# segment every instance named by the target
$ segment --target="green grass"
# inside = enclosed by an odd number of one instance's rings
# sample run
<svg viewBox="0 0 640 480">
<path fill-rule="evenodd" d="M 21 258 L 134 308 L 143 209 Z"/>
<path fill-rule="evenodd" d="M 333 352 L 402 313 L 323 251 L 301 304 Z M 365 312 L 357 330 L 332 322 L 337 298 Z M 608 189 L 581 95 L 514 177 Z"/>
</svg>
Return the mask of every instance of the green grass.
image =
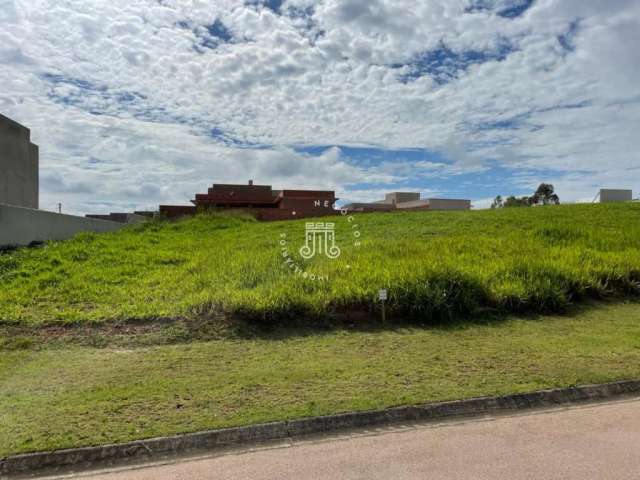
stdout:
<svg viewBox="0 0 640 480">
<path fill-rule="evenodd" d="M 79 322 L 115 322 L 135 319 L 225 317 L 246 317 L 265 322 L 314 318 L 335 319 L 369 313 L 379 288 L 388 288 L 391 317 L 438 321 L 487 309 L 500 312 L 560 312 L 573 302 L 588 298 L 635 294 L 640 290 L 640 203 L 601 205 L 578 205 L 469 212 L 426 212 L 358 215 L 351 225 L 344 217 L 336 217 L 337 239 L 343 253 L 336 261 L 320 256 L 304 263 L 296 253 L 304 238 L 304 221 L 260 223 L 241 217 L 203 216 L 175 223 L 156 222 L 107 234 L 83 234 L 70 241 L 49 243 L 45 248 L 25 249 L 0 255 L 0 323 L 31 326 Z M 278 240 L 286 233 L 293 254 L 308 271 L 328 277 L 327 281 L 312 281 L 285 269 Z M 361 234 L 361 246 L 354 246 L 353 224 Z"/>
<path fill-rule="evenodd" d="M 367 331 L 336 330 L 290 335 L 286 330 L 242 340 L 225 340 L 135 348 L 91 348 L 72 346 L 60 348 L 0 350 L 0 458 L 10 454 L 116 442 L 214 428 L 324 414 L 487 395 L 495 395 L 640 377 L 640 303 L 598 305 L 567 317 L 510 318 L 484 324 L 456 323 L 438 327 Z"/>
<path fill-rule="evenodd" d="M 594 304 L 590 299 L 634 297 L 640 292 L 640 204 L 567 206 L 471 212 L 428 212 L 356 215 L 350 224 L 345 217 L 334 217 L 341 256 L 334 261 L 320 255 L 305 263 L 296 253 L 303 241 L 305 221 L 258 223 L 243 216 L 207 215 L 178 222 L 153 222 L 106 234 L 83 234 L 71 240 L 0 254 L 0 455 L 106 443 L 266 421 L 485 395 L 495 395 L 640 377 L 640 303 Z M 409 319 L 432 326 L 377 327 L 376 294 L 379 288 L 388 288 L 391 320 Z M 328 278 L 322 281 L 302 277 L 284 266 L 279 241 L 285 233 L 293 258 L 308 272 Z M 511 314 L 574 311 L 564 316 L 504 316 Z M 319 321 L 330 323 L 334 329 L 319 330 Z M 582 301 L 590 308 L 574 306 Z"/>
</svg>

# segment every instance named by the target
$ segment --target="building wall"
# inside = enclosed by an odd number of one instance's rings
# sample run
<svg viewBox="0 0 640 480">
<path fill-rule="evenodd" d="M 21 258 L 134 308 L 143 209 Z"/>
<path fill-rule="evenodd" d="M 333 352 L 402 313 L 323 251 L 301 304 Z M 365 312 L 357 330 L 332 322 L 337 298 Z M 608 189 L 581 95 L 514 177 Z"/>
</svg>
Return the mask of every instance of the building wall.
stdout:
<svg viewBox="0 0 640 480">
<path fill-rule="evenodd" d="M 632 190 L 616 189 L 600 189 L 600 202 L 603 203 L 615 202 L 628 201 L 632 201 Z"/>
<path fill-rule="evenodd" d="M 389 203 L 375 202 L 370 203 L 354 203 L 348 204 L 343 207 L 345 210 L 359 212 L 371 212 L 375 211 L 386 212 L 395 210 L 394 204 Z"/>
<path fill-rule="evenodd" d="M 384 203 L 401 203 L 415 201 L 420 201 L 420 193 L 412 192 L 393 192 L 385 195 Z"/>
<path fill-rule="evenodd" d="M 414 199 L 420 194 L 403 194 L 403 196 L 397 197 L 397 193 L 392 194 L 387 194 L 385 202 L 363 203 L 353 203 L 345 206 L 346 210 L 363 212 L 384 211 L 424 210 L 469 210 L 471 207 L 471 200 L 453 199 Z M 391 203 L 388 201 L 397 198 L 413 198 L 413 200 Z"/>
<path fill-rule="evenodd" d="M 256 185 L 250 184 L 246 185 L 238 184 L 214 184 L 208 191 L 207 195 L 197 194 L 195 200 L 214 201 L 222 202 L 229 201 L 233 201 L 240 199 L 245 202 L 272 202 L 275 198 L 275 194 L 272 190 L 271 186 L 265 185 Z"/>
<path fill-rule="evenodd" d="M 194 206 L 168 205 L 160 205 L 159 210 L 160 216 L 167 218 L 176 218 L 184 216 L 195 215 L 197 212 L 197 208 Z"/>
<path fill-rule="evenodd" d="M 121 228 L 126 224 L 63 214 L 9 205 L 0 204 L 0 247 L 23 246 L 36 242 L 43 242 L 49 240 L 62 240 L 70 238 L 76 234 L 84 231 L 99 232 L 109 232 Z"/>
<path fill-rule="evenodd" d="M 335 191 L 304 190 L 300 190 L 286 189 L 279 192 L 283 197 L 300 198 L 312 199 L 317 200 L 331 200 L 335 201 Z"/>
<path fill-rule="evenodd" d="M 321 214 L 329 210 L 333 210 L 333 199 L 328 198 L 324 199 L 318 198 L 304 198 L 300 197 L 296 198 L 288 197 L 283 197 L 278 204 L 278 209 L 285 209 L 296 210 L 300 212 L 320 213 Z"/>
<path fill-rule="evenodd" d="M 128 224 L 135 223 L 139 223 L 143 222 L 148 221 L 150 217 L 145 215 L 141 215 L 133 213 L 128 213 L 112 212 L 109 214 L 89 214 L 85 215 L 86 218 L 90 218 Z"/>
<path fill-rule="evenodd" d="M 427 199 L 429 206 L 430 210 L 471 210 L 471 200 L 455 199 L 435 199 Z"/>
<path fill-rule="evenodd" d="M 7 117 L 0 115 L 0 203 L 32 208 L 38 208 L 39 202 L 39 155 L 38 146 L 30 142 L 30 130 Z"/>
<path fill-rule="evenodd" d="M 255 185 L 250 180 L 247 185 L 231 184 L 215 184 L 209 189 L 207 194 L 196 194 L 194 202 L 196 207 L 184 206 L 160 205 L 160 213 L 163 217 L 172 218 L 188 215 L 192 215 L 201 210 L 220 211 L 239 211 L 251 214 L 260 220 L 279 220 L 334 215 L 340 212 L 333 208 L 336 200 L 334 191 L 298 190 L 284 190 L 274 191 L 270 185 Z"/>
<path fill-rule="evenodd" d="M 412 209 L 416 209 L 423 210 L 431 208 L 428 200 L 416 200 L 414 201 L 410 201 L 398 203 L 395 204 L 397 209 L 403 210 Z"/>
<path fill-rule="evenodd" d="M 243 207 L 237 208 L 209 207 L 201 210 L 213 212 L 233 212 L 246 213 L 254 216 L 257 220 L 264 221 L 289 220 L 311 217 L 317 217 L 340 214 L 340 210 L 328 209 L 319 209 L 315 210 L 303 209 L 296 210 L 281 208 L 262 208 L 258 207 L 250 208 Z M 173 219 L 185 216 L 195 215 L 198 210 L 196 207 L 190 207 L 172 206 L 160 205 L 160 215 L 166 218 Z"/>
<path fill-rule="evenodd" d="M 302 218 L 307 218 L 320 217 L 340 214 L 340 210 L 330 209 L 302 210 L 263 208 L 254 208 L 252 209 L 243 209 L 247 212 L 256 217 L 256 219 L 263 221 L 290 220 Z"/>
</svg>

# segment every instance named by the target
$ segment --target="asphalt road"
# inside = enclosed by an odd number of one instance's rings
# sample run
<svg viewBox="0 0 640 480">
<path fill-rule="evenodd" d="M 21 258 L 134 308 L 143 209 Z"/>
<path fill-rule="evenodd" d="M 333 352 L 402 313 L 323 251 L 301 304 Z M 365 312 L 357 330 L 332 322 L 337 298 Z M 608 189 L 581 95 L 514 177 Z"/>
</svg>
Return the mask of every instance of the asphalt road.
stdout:
<svg viewBox="0 0 640 480">
<path fill-rule="evenodd" d="M 228 452 L 214 456 L 177 460 L 172 463 L 72 477 L 91 480 L 262 479 L 470 479 L 474 480 L 527 479 L 598 479 L 640 479 L 640 398 L 600 404 L 436 424 L 389 428 L 274 444 L 251 450 Z"/>
</svg>

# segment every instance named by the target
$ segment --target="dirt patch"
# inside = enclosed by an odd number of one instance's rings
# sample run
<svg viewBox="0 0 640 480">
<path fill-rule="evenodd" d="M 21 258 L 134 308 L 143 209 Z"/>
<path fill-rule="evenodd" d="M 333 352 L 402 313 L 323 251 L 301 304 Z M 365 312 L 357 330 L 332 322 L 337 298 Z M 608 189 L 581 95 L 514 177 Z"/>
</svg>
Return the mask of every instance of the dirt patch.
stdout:
<svg viewBox="0 0 640 480">
<path fill-rule="evenodd" d="M 138 346 L 147 346 L 235 338 L 242 338 L 256 335 L 257 327 L 239 319 L 233 319 L 220 315 L 209 315 L 193 318 L 132 319 L 121 322 L 111 322 L 87 324 L 78 323 L 68 324 L 32 326 L 0 325 L 0 350 L 15 350 L 32 349 L 73 344 L 95 347 L 113 347 L 132 348 Z"/>
</svg>

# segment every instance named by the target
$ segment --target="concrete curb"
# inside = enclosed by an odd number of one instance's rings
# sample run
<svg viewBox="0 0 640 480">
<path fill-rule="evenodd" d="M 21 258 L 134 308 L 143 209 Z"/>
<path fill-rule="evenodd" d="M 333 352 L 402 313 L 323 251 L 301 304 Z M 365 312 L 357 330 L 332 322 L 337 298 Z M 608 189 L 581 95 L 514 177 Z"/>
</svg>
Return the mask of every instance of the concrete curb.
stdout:
<svg viewBox="0 0 640 480">
<path fill-rule="evenodd" d="M 198 450 L 293 437 L 314 433 L 331 432 L 358 427 L 377 426 L 396 423 L 442 419 L 460 416 L 468 416 L 601 400 L 640 392 L 640 380 L 629 380 L 597 385 L 591 385 L 548 390 L 497 397 L 484 397 L 414 406 L 410 406 L 309 418 L 200 432 L 169 437 L 161 437 L 127 443 L 16 455 L 0 460 L 0 474 L 9 475 L 30 473 L 39 470 L 66 467 L 87 467 L 99 462 L 113 461 Z"/>
</svg>

